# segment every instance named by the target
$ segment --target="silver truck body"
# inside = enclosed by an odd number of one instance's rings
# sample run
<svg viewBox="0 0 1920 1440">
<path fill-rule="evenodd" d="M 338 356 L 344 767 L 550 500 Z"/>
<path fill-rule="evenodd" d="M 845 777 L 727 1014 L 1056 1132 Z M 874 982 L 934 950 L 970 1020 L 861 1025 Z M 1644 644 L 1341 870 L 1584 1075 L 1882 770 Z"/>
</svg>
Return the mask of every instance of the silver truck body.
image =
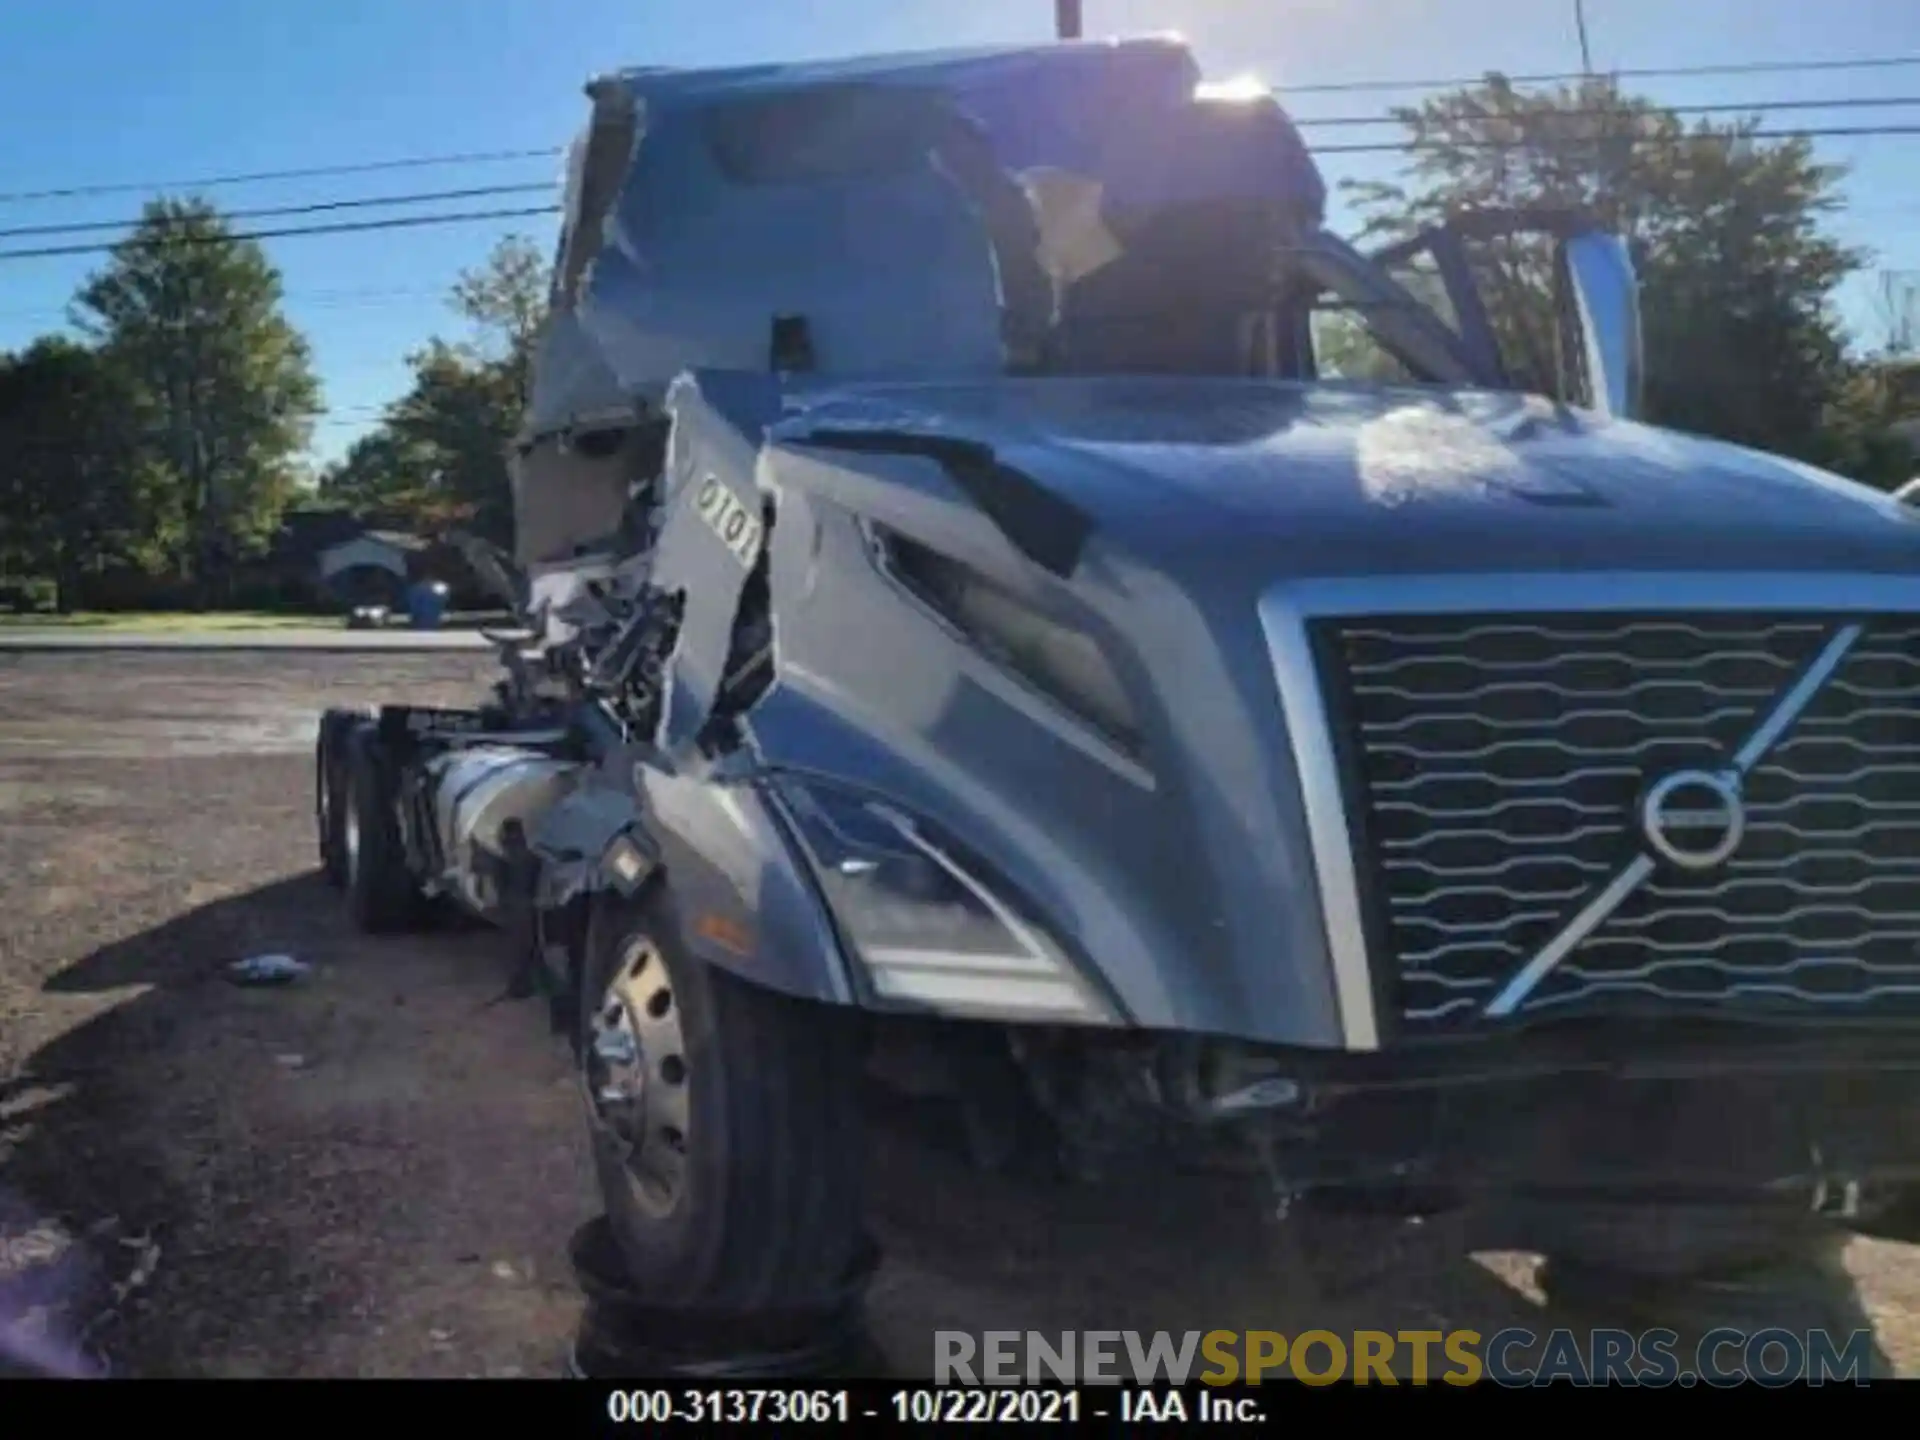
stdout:
<svg viewBox="0 0 1920 1440">
<path fill-rule="evenodd" d="M 1907 771 L 1900 741 L 1879 738 L 1890 716 L 1857 702 L 1916 679 L 1902 642 L 1920 630 L 1920 532 L 1902 505 L 1776 458 L 1504 396 L 1231 381 L 1077 380 L 765 390 L 717 407 L 694 378 L 669 403 L 689 441 L 655 569 L 730 618 L 745 568 L 692 506 L 696 477 L 718 476 L 745 505 L 774 507 L 769 549 L 776 680 L 749 713 L 732 775 L 708 782 L 775 813 L 823 786 L 896 807 L 974 857 L 987 886 L 1024 906 L 1117 1023 L 1349 1050 L 1507 1022 L 1486 1007 L 1635 856 L 1656 854 L 1636 800 L 1669 772 L 1723 766 L 1837 636 L 1866 627 L 1753 769 L 1740 800 L 1753 855 L 1665 878 L 1622 900 L 1509 1014 L 1512 1020 L 1618 1011 L 1848 1020 L 1912 1013 L 1913 838 L 1891 794 Z M 1037 564 L 926 455 L 836 450 L 848 434 L 974 441 L 1086 519 L 1084 545 L 1066 574 Z M 887 564 L 900 541 L 942 556 L 999 603 L 982 624 L 1089 636 L 1104 674 L 1063 700 L 973 633 L 968 602 L 929 596 Z M 728 627 L 715 624 L 703 655 L 691 620 L 674 668 L 666 741 L 698 732 Z M 1846 919 L 1848 945 L 1757 935 L 1753 908 L 1728 901 L 1758 891 L 1773 913 Z M 1502 913 L 1448 922 L 1446 891 L 1497 894 Z M 1820 838 L 1838 879 L 1803 877 L 1797 858 Z M 711 958 L 790 987 L 795 977 L 717 948 Z M 1352 710 L 1353 685 L 1403 713 L 1376 723 Z M 1668 940 L 1671 927 L 1705 911 L 1718 932 Z M 1809 818 L 1836 806 L 1861 813 L 1841 835 Z M 1548 648 L 1532 664 L 1497 653 L 1501 637 Z M 1339 630 L 1381 651 L 1343 666 Z M 976 1009 L 1015 1018 L 980 985 Z M 1549 643 L 1563 623 L 1580 643 Z"/>
<path fill-rule="evenodd" d="M 1033 1076 L 1088 1056 L 1120 1061 L 1054 1113 L 1069 1128 L 1138 1107 L 1283 1117 L 1286 1175 L 1401 1176 L 1418 1160 L 1455 1184 L 1694 1179 L 1827 1196 L 1845 1178 L 1920 1174 L 1904 1143 L 1920 1051 L 1920 536 L 1911 507 L 1806 465 L 1636 423 L 1638 317 L 1620 245 L 1581 231 L 1557 240 L 1578 404 L 1514 389 L 1467 291 L 1450 328 L 1372 261 L 1320 230 L 1324 186 L 1275 105 L 1233 115 L 1192 101 L 1197 71 L 1179 45 L 1150 42 L 680 75 L 631 70 L 595 83 L 514 483 L 534 640 L 513 662 L 573 677 L 511 725 L 564 725 L 566 744 L 493 731 L 422 766 L 434 887 L 493 918 L 520 913 L 561 991 L 579 981 L 586 906 L 665 876 L 691 953 L 769 990 L 880 1016 L 994 1022 Z M 1318 374 L 1302 296 L 1341 301 L 1424 384 L 1354 384 Z M 1035 209 L 1013 208 L 946 111 L 972 108 Z M 1074 296 L 1135 262 L 1145 309 L 1075 310 Z M 1167 215 L 1266 246 L 1206 250 L 1165 241 Z M 1052 362 L 1029 363 L 1034 277 L 1041 277 Z M 1781 1118 L 1763 1145 L 1722 1125 L 1732 1113 Z M 1625 1101 L 1611 1084 L 1636 1077 L 1683 1088 Z"/>
</svg>

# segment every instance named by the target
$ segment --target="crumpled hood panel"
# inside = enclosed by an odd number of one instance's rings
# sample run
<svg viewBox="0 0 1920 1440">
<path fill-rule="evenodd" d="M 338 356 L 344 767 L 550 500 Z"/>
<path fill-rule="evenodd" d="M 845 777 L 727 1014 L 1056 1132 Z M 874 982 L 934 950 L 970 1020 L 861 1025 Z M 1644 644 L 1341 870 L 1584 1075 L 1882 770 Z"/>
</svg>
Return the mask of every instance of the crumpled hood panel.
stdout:
<svg viewBox="0 0 1920 1440">
<path fill-rule="evenodd" d="M 800 442 L 820 430 L 884 430 L 967 439 L 992 446 L 1001 460 L 1089 513 L 1106 539 L 1147 557 L 1175 550 L 1257 548 L 1271 566 L 1296 575 L 1576 569 L 1912 570 L 1920 565 L 1920 530 L 1904 507 L 1877 492 L 1805 465 L 1727 444 L 1571 411 L 1539 399 L 1495 393 L 1256 381 L 1123 378 L 854 386 L 793 394 L 774 439 Z"/>
</svg>

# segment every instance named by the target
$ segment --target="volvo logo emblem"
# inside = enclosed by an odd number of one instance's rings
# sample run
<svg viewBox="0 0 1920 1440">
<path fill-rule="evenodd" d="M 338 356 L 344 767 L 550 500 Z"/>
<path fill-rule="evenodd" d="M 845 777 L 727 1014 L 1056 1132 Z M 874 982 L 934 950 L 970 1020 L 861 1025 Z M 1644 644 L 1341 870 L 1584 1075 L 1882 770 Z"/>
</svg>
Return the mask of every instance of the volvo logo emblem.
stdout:
<svg viewBox="0 0 1920 1440">
<path fill-rule="evenodd" d="M 1671 773 L 1649 788 L 1640 806 L 1640 824 L 1647 843 L 1655 854 L 1673 866 L 1690 871 L 1705 871 L 1720 865 L 1732 855 L 1743 839 L 1746 818 L 1738 772 L 1719 773 L 1692 769 Z"/>
</svg>

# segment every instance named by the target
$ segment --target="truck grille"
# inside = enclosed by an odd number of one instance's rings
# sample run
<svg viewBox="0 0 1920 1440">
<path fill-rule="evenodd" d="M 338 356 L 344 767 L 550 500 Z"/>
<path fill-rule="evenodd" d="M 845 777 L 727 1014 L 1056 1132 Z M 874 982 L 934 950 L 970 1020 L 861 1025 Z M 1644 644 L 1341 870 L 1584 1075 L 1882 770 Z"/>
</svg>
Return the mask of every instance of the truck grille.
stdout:
<svg viewBox="0 0 1920 1440">
<path fill-rule="evenodd" d="M 1844 624 L 1839 617 L 1716 615 L 1450 616 L 1321 622 L 1319 638 L 1340 737 L 1375 967 L 1394 976 L 1400 1029 L 1417 1033 L 1476 1024 L 1498 992 L 1617 874 L 1647 849 L 1637 807 L 1648 786 L 1681 768 L 1722 769 Z M 1871 622 L 1782 740 L 1744 779 L 1745 836 L 1729 858 L 1701 873 L 1661 867 L 1545 976 L 1512 1013 L 1532 1017 L 1628 1012 L 1920 1018 L 1920 616 Z"/>
</svg>

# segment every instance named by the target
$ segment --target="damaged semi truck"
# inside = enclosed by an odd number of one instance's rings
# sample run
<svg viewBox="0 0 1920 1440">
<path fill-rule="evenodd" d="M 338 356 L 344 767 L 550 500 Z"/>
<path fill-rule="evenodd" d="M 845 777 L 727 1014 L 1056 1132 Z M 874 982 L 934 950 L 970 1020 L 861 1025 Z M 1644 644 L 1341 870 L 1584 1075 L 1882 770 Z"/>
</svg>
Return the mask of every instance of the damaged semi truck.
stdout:
<svg viewBox="0 0 1920 1440">
<path fill-rule="evenodd" d="M 1324 181 L 1274 99 L 1210 99 L 1185 48 L 1156 39 L 699 72 L 627 70 L 591 84 L 516 475 L 516 553 L 478 556 L 526 622 L 499 642 L 502 680 L 472 711 L 329 712 L 319 730 L 315 798 L 322 861 L 364 929 L 396 930 L 449 902 L 497 924 L 574 1044 L 609 1218 L 637 1284 L 662 1305 L 788 1310 L 831 1297 L 861 1252 L 862 1083 L 906 1058 L 958 1100 L 982 1155 L 1038 1155 L 1077 1171 L 1241 1154 L 1275 1203 L 1313 1193 L 1470 1211 L 1568 1273 L 1671 1279 L 1830 1263 L 1837 1240 L 1913 1179 L 1920 1034 L 1920 529 L 1896 502 L 1797 463 L 1638 424 L 1638 302 L 1627 246 L 1574 216 L 1474 215 L 1371 254 L 1324 230 Z M 1520 371 L 1473 280 L 1483 246 L 1522 233 L 1548 263 L 1558 340 L 1552 374 Z M 1395 378 L 1339 378 L 1330 325 Z"/>
</svg>

